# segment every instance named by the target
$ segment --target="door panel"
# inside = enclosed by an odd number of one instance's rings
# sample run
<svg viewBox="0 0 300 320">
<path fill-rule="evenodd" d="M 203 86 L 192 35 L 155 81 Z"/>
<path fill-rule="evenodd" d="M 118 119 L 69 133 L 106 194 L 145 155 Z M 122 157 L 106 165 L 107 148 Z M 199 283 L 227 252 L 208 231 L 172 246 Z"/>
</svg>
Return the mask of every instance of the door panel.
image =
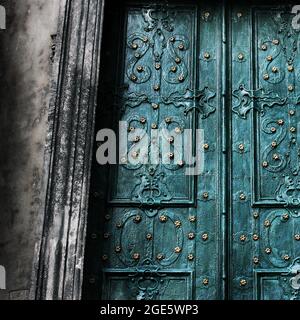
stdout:
<svg viewBox="0 0 300 320">
<path fill-rule="evenodd" d="M 91 299 L 165 299 L 169 300 L 212 299 L 299 299 L 300 245 L 300 204 L 298 116 L 299 90 L 299 33 L 292 28 L 292 6 L 258 5 L 223 7 L 220 3 L 208 5 L 192 1 L 170 1 L 168 5 L 159 2 L 155 4 L 149 2 L 127 3 L 122 7 L 113 3 L 107 5 L 104 32 L 100 92 L 96 129 L 111 128 L 120 133 L 119 121 L 127 122 L 126 132 L 131 140 L 127 144 L 127 153 L 120 152 L 118 165 L 100 165 L 94 160 L 91 183 L 85 266 L 84 297 Z M 175 147 L 174 138 L 186 129 L 192 129 L 192 152 L 200 152 L 205 166 L 199 175 L 186 175 L 188 164 L 184 158 L 184 145 Z M 169 149 L 159 151 L 161 157 L 171 163 L 144 164 L 138 162 L 150 156 L 151 147 L 159 147 L 161 141 L 167 142 Z M 163 135 L 160 141 L 154 134 L 163 128 L 173 132 Z M 150 146 L 148 152 L 143 154 L 140 148 L 142 144 Z M 197 129 L 202 131 L 201 139 L 197 139 Z M 141 129 L 152 138 L 148 140 Z M 101 144 L 95 146 L 95 153 Z"/>
</svg>

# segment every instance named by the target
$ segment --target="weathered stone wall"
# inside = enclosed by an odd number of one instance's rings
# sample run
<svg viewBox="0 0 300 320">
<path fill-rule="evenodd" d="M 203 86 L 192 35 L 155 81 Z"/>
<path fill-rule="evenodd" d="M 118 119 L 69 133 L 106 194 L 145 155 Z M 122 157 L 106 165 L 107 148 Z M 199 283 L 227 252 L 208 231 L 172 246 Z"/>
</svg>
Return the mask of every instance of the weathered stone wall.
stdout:
<svg viewBox="0 0 300 320">
<path fill-rule="evenodd" d="M 6 268 L 7 278 L 7 291 L 0 290 L 0 299 L 24 299 L 28 297 L 35 246 L 41 236 L 42 224 L 42 208 L 44 204 L 46 189 L 46 176 L 44 170 L 44 152 L 47 127 L 47 112 L 49 100 L 49 91 L 52 47 L 52 36 L 56 34 L 59 0 L 0 0 L 0 4 L 6 8 L 7 18 L 6 30 L 0 30 L 0 145 L 0 264 Z"/>
</svg>

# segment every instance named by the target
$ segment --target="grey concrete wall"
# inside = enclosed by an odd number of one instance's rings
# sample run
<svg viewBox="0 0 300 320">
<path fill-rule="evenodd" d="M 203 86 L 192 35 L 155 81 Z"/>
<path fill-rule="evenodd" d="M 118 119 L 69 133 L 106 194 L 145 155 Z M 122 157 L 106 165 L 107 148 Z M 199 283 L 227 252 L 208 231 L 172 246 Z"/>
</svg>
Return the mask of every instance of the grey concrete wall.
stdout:
<svg viewBox="0 0 300 320">
<path fill-rule="evenodd" d="M 6 8 L 7 18 L 7 30 L 0 30 L 0 159 L 0 264 L 6 268 L 7 278 L 7 291 L 0 290 L 0 299 L 23 299 L 28 297 L 35 246 L 41 234 L 42 209 L 45 197 L 46 185 L 43 171 L 44 161 L 44 151 L 47 128 L 47 113 L 49 98 L 49 92 L 51 61 L 51 35 L 56 34 L 59 0 L 0 0 L 0 4 Z"/>
</svg>

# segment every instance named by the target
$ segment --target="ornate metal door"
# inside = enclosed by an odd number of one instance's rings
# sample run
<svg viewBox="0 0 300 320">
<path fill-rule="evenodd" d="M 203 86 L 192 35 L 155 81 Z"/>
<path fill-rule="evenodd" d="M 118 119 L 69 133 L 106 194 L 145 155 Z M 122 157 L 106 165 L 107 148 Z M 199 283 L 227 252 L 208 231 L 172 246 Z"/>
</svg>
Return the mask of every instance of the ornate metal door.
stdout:
<svg viewBox="0 0 300 320">
<path fill-rule="evenodd" d="M 120 299 L 298 299 L 299 287 L 297 274 L 300 270 L 300 200 L 298 118 L 300 67 L 298 33 L 292 26 L 292 6 L 251 6 L 227 8 L 219 4 L 210 6 L 185 1 L 181 3 L 169 1 L 157 4 L 128 3 L 122 7 L 108 7 L 103 45 L 102 79 L 97 130 L 107 126 L 118 130 L 118 121 L 125 121 L 128 125 L 128 154 L 119 154 L 119 165 L 103 166 L 95 163 L 92 174 L 90 212 L 87 241 L 84 291 L 86 298 Z M 193 152 L 200 152 L 204 160 L 203 170 L 197 175 L 186 175 L 188 164 L 175 156 L 184 153 L 184 149 L 175 145 L 175 137 L 187 129 L 191 130 Z M 170 161 L 146 164 L 141 161 L 150 155 L 141 153 L 140 143 L 159 145 L 154 133 L 161 129 L 166 129 L 174 133 L 162 137 L 170 146 L 169 152 L 161 153 L 161 157 Z M 150 142 L 142 132 L 152 133 Z M 196 133 L 200 129 L 204 133 L 201 140 Z"/>
</svg>

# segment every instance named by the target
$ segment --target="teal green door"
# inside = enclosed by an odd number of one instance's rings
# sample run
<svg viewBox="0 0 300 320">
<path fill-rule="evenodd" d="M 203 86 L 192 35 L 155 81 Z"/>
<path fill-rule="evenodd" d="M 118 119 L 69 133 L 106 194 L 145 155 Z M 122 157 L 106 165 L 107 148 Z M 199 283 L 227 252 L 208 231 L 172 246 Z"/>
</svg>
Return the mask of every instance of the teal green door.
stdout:
<svg viewBox="0 0 300 320">
<path fill-rule="evenodd" d="M 102 166 L 96 160 L 92 171 L 85 267 L 84 296 L 91 299 L 173 300 L 210 299 L 299 299 L 300 245 L 300 198 L 298 118 L 300 98 L 300 60 L 299 36 L 291 6 L 226 6 L 189 1 L 167 3 L 128 3 L 122 6 L 107 5 L 104 31 L 100 94 L 96 129 L 111 128 L 118 132 L 119 120 L 127 123 L 128 134 L 131 138 L 127 145 L 129 154 L 118 154 L 118 164 Z M 169 146 L 169 152 L 160 151 L 161 158 L 170 161 L 142 162 L 141 143 L 159 145 L 153 133 L 164 128 L 173 133 L 161 136 Z M 193 155 L 200 154 L 203 164 L 197 174 L 186 174 L 190 164 L 184 159 L 184 146 L 175 146 L 175 137 L 189 128 Z M 152 135 L 150 141 L 144 139 L 145 132 Z M 95 154 L 103 143 L 99 141 L 95 148 Z M 128 163 L 128 156 L 135 161 Z"/>
</svg>

